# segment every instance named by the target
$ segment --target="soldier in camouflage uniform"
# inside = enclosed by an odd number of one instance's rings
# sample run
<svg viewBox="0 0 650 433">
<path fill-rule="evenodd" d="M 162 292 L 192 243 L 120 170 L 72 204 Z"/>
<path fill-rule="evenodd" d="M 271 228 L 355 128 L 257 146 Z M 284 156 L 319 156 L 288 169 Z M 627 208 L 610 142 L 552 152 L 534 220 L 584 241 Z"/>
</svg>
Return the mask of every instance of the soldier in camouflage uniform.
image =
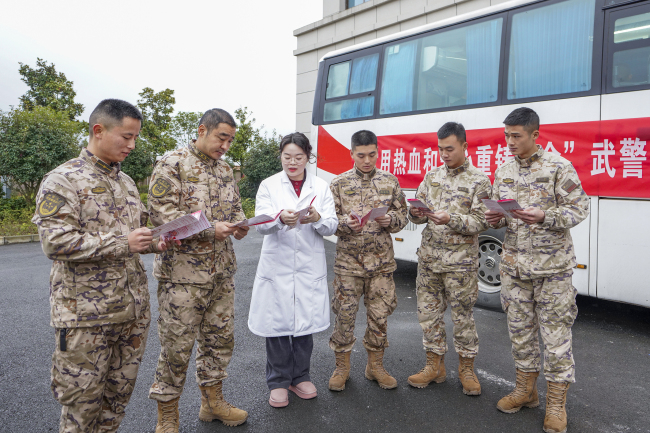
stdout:
<svg viewBox="0 0 650 433">
<path fill-rule="evenodd" d="M 506 141 L 515 158 L 496 170 L 492 199 L 516 199 L 524 210 L 514 211 L 515 219 L 505 218 L 503 214 L 492 211 L 485 212 L 487 220 L 494 228 L 507 227 L 500 268 L 502 281 L 501 301 L 507 315 L 508 325 L 517 372 L 516 389 L 498 402 L 497 408 L 506 413 L 516 413 L 522 406 L 535 407 L 539 405 L 536 381 L 541 367 L 538 334 L 540 330 L 544 344 L 544 372 L 548 386 L 544 432 L 566 432 L 567 420 L 565 405 L 569 384 L 575 381 L 571 329 L 577 314 L 576 291 L 572 284 L 572 270 L 576 264 L 573 244 L 569 230 L 588 217 L 588 198 L 582 188 L 576 171 L 570 162 L 562 157 L 544 150 L 534 142 L 539 135 L 539 118 L 533 110 L 526 108 L 515 109 L 504 121 Z"/>
<path fill-rule="evenodd" d="M 376 135 L 369 131 L 359 131 L 351 137 L 351 155 L 355 163 L 354 168 L 336 177 L 330 185 L 339 222 L 338 228 L 335 234 L 338 238 L 334 268 L 335 276 L 332 309 L 336 316 L 334 328 L 329 345 L 335 351 L 336 368 L 329 382 L 329 389 L 337 391 L 343 390 L 350 372 L 350 353 L 355 342 L 354 327 L 360 299 L 363 295 L 367 313 L 367 327 L 363 343 L 369 355 L 365 373 L 367 379 L 377 381 L 382 388 L 391 389 L 397 386 L 395 379 L 387 373 L 383 366 L 383 352 L 388 345 L 387 336 L 387 320 L 397 306 L 393 274 L 396 268 L 391 233 L 397 233 L 407 225 L 407 208 L 404 195 L 395 176 L 375 168 L 378 152 Z M 350 215 L 354 210 L 361 218 L 372 209 L 388 205 L 389 210 L 386 215 L 361 227 L 358 221 Z"/>
<path fill-rule="evenodd" d="M 461 123 L 447 122 L 438 132 L 438 147 L 445 165 L 428 172 L 415 195 L 434 212 L 425 212 L 413 206 L 409 213 L 409 219 L 416 224 L 428 223 L 422 234 L 422 241 L 418 253 L 418 275 L 416 279 L 419 321 L 423 331 L 423 342 L 427 355 L 426 365 L 420 372 L 409 377 L 407 382 L 414 387 L 424 388 L 432 382 L 441 383 L 446 379 L 444 356 L 447 350 L 444 313 L 449 302 L 454 326 L 454 346 L 459 355 L 459 376 L 465 395 L 480 395 L 482 389 L 474 371 L 474 359 L 478 353 L 478 337 L 472 311 L 478 297 L 478 234 L 488 228 L 484 213 L 487 209 L 481 199 L 489 198 L 491 191 L 490 180 L 484 173 L 473 166 L 465 156 L 467 146 L 465 130 Z"/>
<path fill-rule="evenodd" d="M 193 212 L 202 211 L 212 224 L 211 228 L 185 239 L 182 245 L 157 256 L 154 265 L 154 276 L 159 280 L 158 295 L 160 317 L 158 327 L 161 349 L 154 383 L 151 387 L 149 396 L 158 402 L 158 422 L 155 433 L 178 432 L 179 419 L 178 403 L 186 378 L 186 374 L 195 340 L 198 344 L 196 358 L 196 379 L 203 397 L 198 417 L 203 421 L 219 420 L 230 426 L 242 425 L 248 417 L 247 412 L 234 407 L 223 399 L 222 382 L 227 376 L 226 368 L 231 358 L 234 345 L 234 277 L 237 267 L 230 234 L 241 240 L 247 233 L 248 228 L 235 228 L 232 224 L 245 219 L 241 206 L 239 191 L 231 167 L 220 158 L 226 153 L 234 137 L 236 123 L 230 114 L 220 109 L 211 109 L 203 115 L 198 129 L 199 137 L 185 148 L 169 153 L 158 162 L 152 175 L 148 201 L 151 221 L 158 226 Z"/>
<path fill-rule="evenodd" d="M 139 254 L 158 252 L 167 248 L 167 242 L 155 243 L 146 224 L 148 215 L 141 201 L 135 184 L 129 176 L 120 171 L 120 163 L 135 146 L 142 119 L 140 112 L 127 101 L 103 100 L 91 114 L 89 144 L 78 157 L 63 164 L 46 175 L 41 184 L 37 199 L 37 209 L 32 221 L 37 224 L 44 253 L 53 260 L 50 281 L 51 324 L 56 330 L 56 347 L 52 359 L 52 390 L 55 398 L 63 405 L 59 432 L 113 432 L 118 429 L 134 387 L 140 361 L 144 352 L 150 320 L 149 297 L 146 273 Z"/>
</svg>

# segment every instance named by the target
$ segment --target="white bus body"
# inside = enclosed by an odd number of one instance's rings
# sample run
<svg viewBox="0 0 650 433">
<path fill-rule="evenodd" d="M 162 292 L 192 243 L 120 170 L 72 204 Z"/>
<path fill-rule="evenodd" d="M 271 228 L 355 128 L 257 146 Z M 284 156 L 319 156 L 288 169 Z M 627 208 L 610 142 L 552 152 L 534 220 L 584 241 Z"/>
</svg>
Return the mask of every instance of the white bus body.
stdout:
<svg viewBox="0 0 650 433">
<path fill-rule="evenodd" d="M 316 175 L 328 181 L 353 166 L 349 153 L 350 135 L 361 129 L 371 130 L 379 137 L 378 167 L 396 174 L 408 198 L 412 198 L 427 169 L 443 164 L 438 155 L 435 132 L 447 121 L 461 122 L 467 129 L 470 159 L 493 179 L 494 171 L 506 158 L 502 122 L 515 107 L 527 106 L 538 112 L 541 122 L 539 145 L 572 161 L 590 198 L 590 216 L 571 231 L 579 266 L 574 272 L 574 284 L 580 294 L 650 307 L 650 285 L 646 277 L 650 256 L 650 166 L 650 110 L 650 2 L 604 6 L 601 0 L 556 0 L 532 2 L 516 0 L 330 53 L 320 61 L 311 139 L 319 156 Z M 565 62 L 589 67 L 563 81 L 564 90 L 552 94 L 558 83 L 525 82 L 527 72 L 523 63 L 516 64 L 515 34 L 519 20 L 527 19 L 528 27 L 549 16 L 545 7 L 553 13 L 566 13 L 565 7 L 591 17 L 592 22 L 583 25 L 584 32 L 592 31 L 587 48 L 568 53 Z M 482 259 L 480 276 L 480 304 L 498 306 L 498 264 L 485 257 L 495 257 L 503 238 L 487 232 L 481 239 L 486 247 Z M 422 227 L 411 223 L 393 238 L 397 259 L 416 261 Z M 482 61 L 491 63 L 495 76 L 489 84 L 489 65 L 484 74 L 475 74 Z M 498 62 L 484 54 L 492 37 Z M 472 60 L 466 58 L 476 51 L 474 36 L 483 51 Z M 401 49 L 403 65 L 389 61 Z M 583 35 L 561 36 L 570 39 L 583 43 Z M 512 96 L 518 93 L 539 93 L 519 98 Z M 474 35 L 477 29 L 483 32 L 479 40 Z M 577 64 L 582 54 L 584 65 Z M 467 38 L 458 44 L 458 36 Z"/>
</svg>

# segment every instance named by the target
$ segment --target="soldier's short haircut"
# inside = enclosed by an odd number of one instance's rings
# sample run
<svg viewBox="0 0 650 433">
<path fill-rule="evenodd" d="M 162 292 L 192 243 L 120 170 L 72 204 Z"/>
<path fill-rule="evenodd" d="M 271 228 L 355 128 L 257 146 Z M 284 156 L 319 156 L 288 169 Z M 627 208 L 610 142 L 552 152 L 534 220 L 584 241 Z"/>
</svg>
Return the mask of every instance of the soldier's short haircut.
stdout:
<svg viewBox="0 0 650 433">
<path fill-rule="evenodd" d="M 199 125 L 204 125 L 208 131 L 205 133 L 209 134 L 213 129 L 217 128 L 219 124 L 224 123 L 236 129 L 237 125 L 231 114 L 224 110 L 219 108 L 214 108 L 205 112 L 200 120 Z"/>
<path fill-rule="evenodd" d="M 294 144 L 301 148 L 307 156 L 307 157 L 311 157 L 312 147 L 308 138 L 304 134 L 299 132 L 295 132 L 284 136 L 281 140 L 279 147 L 280 154 L 286 145 L 290 144 Z"/>
<path fill-rule="evenodd" d="M 508 126 L 522 126 L 529 134 L 539 129 L 540 124 L 540 120 L 538 114 L 533 110 L 529 108 L 525 107 L 521 107 L 512 111 L 506 118 L 503 123 Z"/>
<path fill-rule="evenodd" d="M 378 142 L 377 137 L 373 132 L 366 130 L 360 130 L 353 134 L 351 140 L 351 150 L 355 150 L 357 146 L 377 145 Z"/>
<path fill-rule="evenodd" d="M 101 124 L 108 129 L 122 123 L 123 119 L 127 117 L 135 119 L 141 122 L 143 121 L 143 117 L 139 109 L 129 102 L 117 99 L 106 99 L 101 101 L 91 114 L 89 120 L 89 133 L 92 137 L 93 131 L 93 126 L 97 124 Z"/>
<path fill-rule="evenodd" d="M 444 139 L 452 135 L 454 135 L 461 144 L 466 142 L 466 132 L 464 127 L 461 123 L 453 122 L 447 122 L 438 130 L 437 134 L 438 140 Z"/>
</svg>

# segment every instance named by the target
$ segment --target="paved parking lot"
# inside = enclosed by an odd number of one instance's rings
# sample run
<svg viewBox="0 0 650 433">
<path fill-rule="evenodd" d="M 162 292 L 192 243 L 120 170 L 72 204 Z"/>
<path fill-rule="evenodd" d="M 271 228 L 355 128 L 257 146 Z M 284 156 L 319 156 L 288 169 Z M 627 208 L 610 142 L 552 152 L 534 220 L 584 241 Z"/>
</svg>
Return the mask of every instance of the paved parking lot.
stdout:
<svg viewBox="0 0 650 433">
<path fill-rule="evenodd" d="M 415 263 L 400 263 L 396 278 L 399 306 L 389 321 L 390 348 L 386 351 L 385 366 L 399 381 L 396 390 L 384 390 L 364 378 L 365 351 L 360 343 L 365 326 L 365 312 L 362 305 L 358 318 L 356 334 L 359 340 L 352 355 L 352 374 L 345 391 L 338 393 L 328 392 L 327 383 L 334 364 L 334 357 L 327 345 L 330 331 L 316 334 L 311 372 L 320 395 L 313 401 L 301 401 L 293 395 L 288 408 L 277 410 L 269 406 L 264 374 L 265 356 L 263 339 L 250 333 L 247 327 L 248 308 L 262 237 L 254 232 L 243 241 L 235 243 L 239 265 L 236 281 L 236 346 L 225 387 L 228 400 L 251 413 L 248 422 L 241 427 L 228 428 L 217 422 L 205 423 L 198 421 L 200 397 L 191 365 L 185 392 L 180 402 L 181 432 L 237 431 L 242 432 L 377 432 L 392 431 L 405 432 L 434 431 L 457 432 L 542 432 L 544 405 L 508 416 L 496 410 L 496 402 L 514 386 L 514 369 L 504 313 L 476 308 L 475 315 L 480 339 L 480 352 L 476 364 L 484 393 L 476 398 L 463 395 L 457 375 L 458 357 L 452 350 L 446 357 L 448 381 L 422 389 L 407 386 L 406 377 L 420 370 L 425 360 L 415 306 Z M 577 383 L 570 388 L 568 396 L 569 432 L 650 432 L 650 310 L 580 297 L 578 303 L 580 311 L 574 329 L 574 351 L 577 367 Z M 53 330 L 49 326 L 48 281 L 50 262 L 43 254 L 38 243 L 0 246 L 0 432 L 58 432 L 59 404 L 52 398 L 49 386 L 50 357 L 55 343 Z M 132 399 L 120 432 L 154 432 L 157 405 L 146 397 L 158 356 L 156 282 L 151 274 L 153 256 L 143 256 L 150 278 L 153 318 L 146 352 Z M 327 243 L 331 282 L 334 246 Z M 546 385 L 539 379 L 540 397 L 544 398 Z M 452 331 L 447 313 L 448 337 Z"/>
</svg>

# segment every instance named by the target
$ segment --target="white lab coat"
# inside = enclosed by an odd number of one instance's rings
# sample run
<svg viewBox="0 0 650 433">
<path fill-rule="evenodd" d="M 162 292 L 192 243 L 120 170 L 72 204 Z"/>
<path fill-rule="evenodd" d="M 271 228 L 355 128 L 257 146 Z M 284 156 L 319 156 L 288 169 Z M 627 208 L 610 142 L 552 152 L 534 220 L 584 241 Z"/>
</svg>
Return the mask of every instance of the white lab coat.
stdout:
<svg viewBox="0 0 650 433">
<path fill-rule="evenodd" d="M 333 199 L 327 182 L 308 173 L 299 198 L 296 194 L 286 173 L 282 171 L 266 179 L 261 183 L 256 198 L 256 215 L 265 214 L 275 216 L 281 209 L 292 209 L 296 211 L 306 208 L 315 196 L 313 205 L 322 218 L 315 223 L 300 225 L 291 230 L 278 219 L 271 223 L 256 226 L 257 230 L 265 236 L 254 282 L 248 322 L 249 329 L 255 334 L 263 337 L 286 336 L 301 336 L 323 331 L 329 327 L 329 298 L 326 261 L 323 236 L 334 235 L 338 224 Z"/>
</svg>

